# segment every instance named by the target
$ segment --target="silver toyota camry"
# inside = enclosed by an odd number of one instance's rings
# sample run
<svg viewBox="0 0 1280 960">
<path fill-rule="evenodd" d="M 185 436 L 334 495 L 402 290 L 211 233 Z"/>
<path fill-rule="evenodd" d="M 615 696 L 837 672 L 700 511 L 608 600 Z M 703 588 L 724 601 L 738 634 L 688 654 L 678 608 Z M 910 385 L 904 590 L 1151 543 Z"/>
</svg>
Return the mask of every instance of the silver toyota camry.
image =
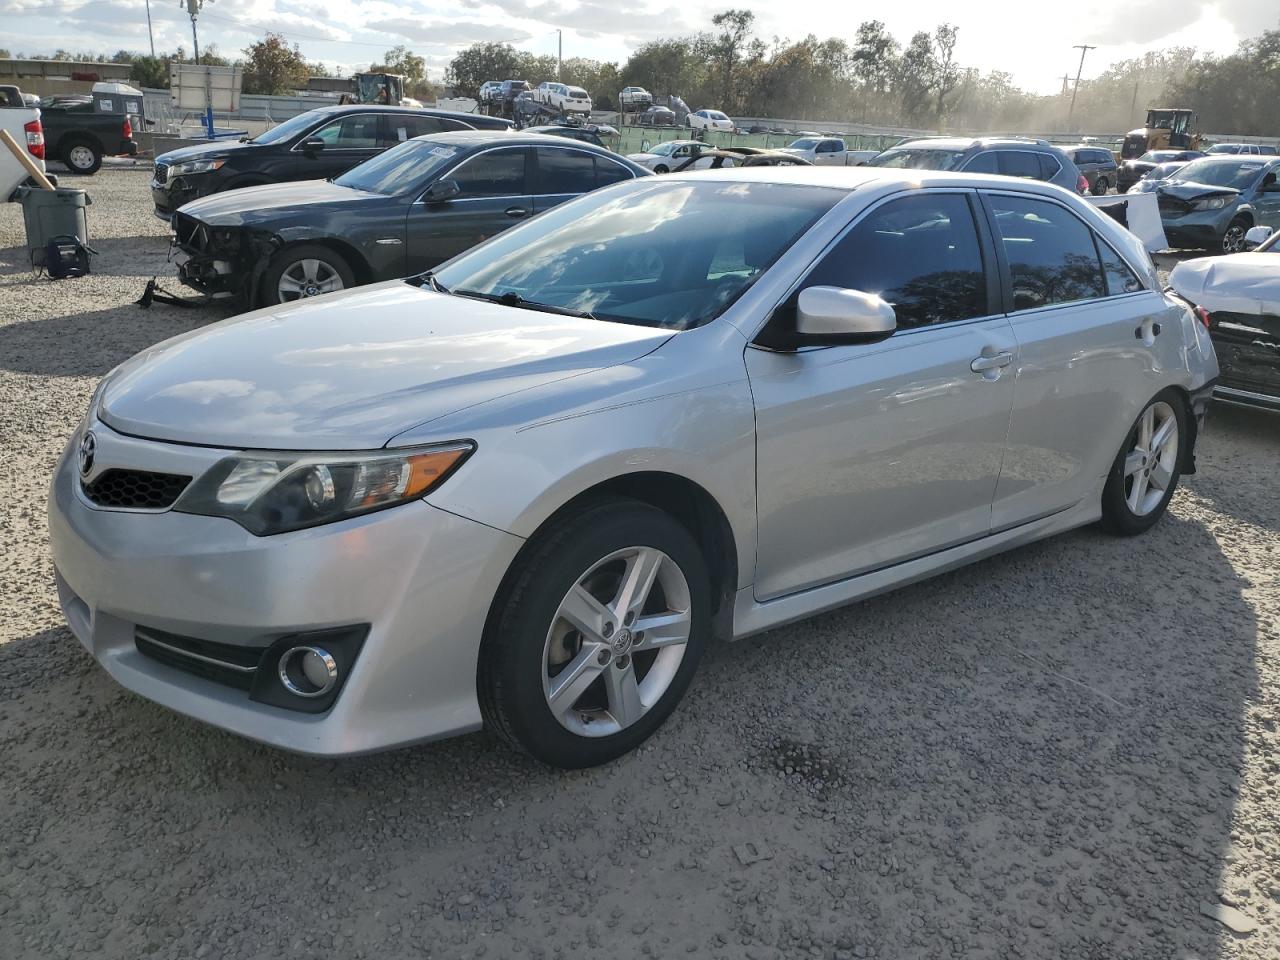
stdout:
<svg viewBox="0 0 1280 960">
<path fill-rule="evenodd" d="M 1207 332 L 1187 305 L 1161 292 L 1151 260 L 1135 238 L 1071 193 L 1037 181 L 879 168 L 747 168 L 625 182 L 557 207 L 423 275 L 253 313 L 163 342 L 105 377 L 55 472 L 48 515 L 61 604 L 75 635 L 120 684 L 182 713 L 287 750 L 324 755 L 356 754 L 487 728 L 544 761 L 569 768 L 597 764 L 633 748 L 660 727 L 689 687 L 707 642 L 760 632 L 1096 520 L 1117 534 L 1140 534 L 1161 518 L 1193 453 L 1218 366 Z"/>
</svg>

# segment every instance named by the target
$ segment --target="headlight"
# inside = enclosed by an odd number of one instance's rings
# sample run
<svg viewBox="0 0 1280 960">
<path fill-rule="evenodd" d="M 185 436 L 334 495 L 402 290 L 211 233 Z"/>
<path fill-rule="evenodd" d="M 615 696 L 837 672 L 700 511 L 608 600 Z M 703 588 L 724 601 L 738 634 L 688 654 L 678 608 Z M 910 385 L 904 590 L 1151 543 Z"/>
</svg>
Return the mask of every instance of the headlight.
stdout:
<svg viewBox="0 0 1280 960">
<path fill-rule="evenodd" d="M 1229 198 L 1225 197 L 1215 197 L 1197 200 L 1192 203 L 1193 210 L 1211 210 L 1220 209 L 1226 206 Z"/>
<path fill-rule="evenodd" d="M 177 164 L 169 167 L 167 179 L 171 180 L 175 177 L 180 176 L 206 173 L 218 170 L 225 164 L 226 159 L 215 159 L 211 160 L 195 160 Z"/>
<path fill-rule="evenodd" d="M 442 482 L 476 449 L 468 440 L 436 446 L 366 454 L 313 454 L 254 452 L 225 458 L 189 487 L 172 508 L 177 512 L 230 518 L 258 537 L 329 523 L 419 499 Z"/>
</svg>

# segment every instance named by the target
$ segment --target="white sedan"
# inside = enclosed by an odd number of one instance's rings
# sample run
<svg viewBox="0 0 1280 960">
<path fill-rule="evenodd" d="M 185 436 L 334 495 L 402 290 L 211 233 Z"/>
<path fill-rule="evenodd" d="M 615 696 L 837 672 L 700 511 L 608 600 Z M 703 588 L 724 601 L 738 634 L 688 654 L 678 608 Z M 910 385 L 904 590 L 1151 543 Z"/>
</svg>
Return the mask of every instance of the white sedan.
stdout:
<svg viewBox="0 0 1280 960">
<path fill-rule="evenodd" d="M 661 143 L 644 152 L 627 155 L 627 159 L 657 173 L 667 173 L 679 166 L 692 157 L 698 156 L 708 145 L 698 140 L 675 140 Z"/>
<path fill-rule="evenodd" d="M 690 114 L 688 118 L 688 124 L 691 129 L 702 129 L 727 132 L 733 132 L 735 123 L 725 113 L 715 110 L 703 109 Z"/>
</svg>

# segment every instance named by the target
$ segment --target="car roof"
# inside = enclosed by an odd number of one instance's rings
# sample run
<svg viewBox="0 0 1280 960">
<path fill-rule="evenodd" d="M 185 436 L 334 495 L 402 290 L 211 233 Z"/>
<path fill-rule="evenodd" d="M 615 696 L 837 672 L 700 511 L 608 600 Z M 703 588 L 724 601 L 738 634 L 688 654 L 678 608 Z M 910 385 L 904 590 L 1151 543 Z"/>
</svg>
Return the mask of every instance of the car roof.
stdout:
<svg viewBox="0 0 1280 960">
<path fill-rule="evenodd" d="M 383 104 L 343 104 L 339 105 L 319 107 L 307 112 L 332 116 L 356 113 L 381 113 L 455 118 L 464 122 L 477 118 L 475 114 L 452 110 L 439 109 L 430 107 L 406 107 Z"/>
<path fill-rule="evenodd" d="M 810 185 L 852 191 L 873 184 L 878 187 L 892 187 L 896 185 L 906 189 L 925 187 L 963 187 L 1005 190 L 1014 189 L 1057 197 L 1077 195 L 1046 181 L 985 174 L 861 166 L 853 167 L 831 166 L 798 166 L 794 167 L 740 167 L 691 173 L 668 174 L 667 178 L 704 180 L 710 177 L 723 180 L 739 180 L 780 184 Z"/>
<path fill-rule="evenodd" d="M 468 130 L 466 131 L 452 131 L 425 135 L 416 139 L 428 140 L 432 142 L 465 147 L 486 145 L 491 143 L 506 146 L 525 146 L 547 144 L 563 148 L 567 146 L 564 137 L 523 131 L 483 130 Z M 585 141 L 576 141 L 572 146 L 603 154 L 616 159 L 618 155 Z"/>
<path fill-rule="evenodd" d="M 903 142 L 889 149 L 922 148 L 961 151 L 973 148 L 1005 147 L 1038 150 L 1060 150 L 1049 143 L 1026 138 L 1008 137 L 928 137 Z"/>
</svg>

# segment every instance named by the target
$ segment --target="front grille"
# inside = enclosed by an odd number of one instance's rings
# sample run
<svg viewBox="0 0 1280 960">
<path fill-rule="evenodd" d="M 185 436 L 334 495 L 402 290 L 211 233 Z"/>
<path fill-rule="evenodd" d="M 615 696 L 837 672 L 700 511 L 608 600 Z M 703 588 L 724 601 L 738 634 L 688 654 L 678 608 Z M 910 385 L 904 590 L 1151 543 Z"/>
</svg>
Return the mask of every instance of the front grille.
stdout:
<svg viewBox="0 0 1280 960">
<path fill-rule="evenodd" d="M 163 163 L 154 163 L 153 178 L 157 183 L 163 184 L 167 181 L 168 169 L 168 165 Z"/>
<path fill-rule="evenodd" d="M 266 647 L 245 647 L 182 636 L 139 626 L 135 631 L 135 646 L 143 655 L 177 669 L 229 686 L 249 690 Z"/>
<path fill-rule="evenodd" d="M 171 220 L 177 243 L 182 247 L 192 252 L 198 253 L 204 249 L 207 243 L 206 231 L 204 225 L 190 216 L 177 212 Z"/>
<path fill-rule="evenodd" d="M 90 483 L 82 483 L 82 491 L 91 502 L 103 507 L 133 509 L 166 509 L 172 505 L 190 482 L 192 478 L 187 476 L 127 469 L 107 469 Z"/>
</svg>

